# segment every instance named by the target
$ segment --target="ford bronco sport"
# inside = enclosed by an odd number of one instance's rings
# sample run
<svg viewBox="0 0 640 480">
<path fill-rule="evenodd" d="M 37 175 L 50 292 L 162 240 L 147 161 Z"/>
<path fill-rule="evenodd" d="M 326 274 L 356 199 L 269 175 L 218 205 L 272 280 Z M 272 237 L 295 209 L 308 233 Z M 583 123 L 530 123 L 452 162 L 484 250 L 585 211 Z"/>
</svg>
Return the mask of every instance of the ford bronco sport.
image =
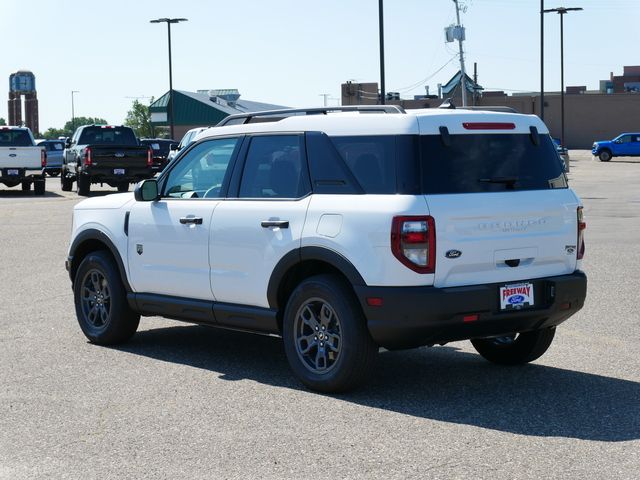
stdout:
<svg viewBox="0 0 640 480">
<path fill-rule="evenodd" d="M 469 339 L 480 355 L 497 364 L 522 364 L 539 358 L 551 344 L 557 326 L 582 308 L 586 294 L 586 277 L 580 268 L 585 249 L 582 203 L 568 185 L 546 127 L 537 116 L 456 109 L 436 109 L 405 112 L 395 107 L 340 107 L 336 109 L 293 110 L 236 115 L 199 134 L 195 142 L 156 179 L 143 180 L 133 192 L 85 200 L 74 208 L 72 239 L 66 264 L 72 281 L 77 319 L 88 340 L 101 345 L 124 342 L 136 332 L 140 316 L 159 316 L 207 325 L 281 336 L 292 371 L 310 389 L 329 392 L 344 391 L 361 383 L 370 373 L 380 346 L 395 350 Z"/>
</svg>

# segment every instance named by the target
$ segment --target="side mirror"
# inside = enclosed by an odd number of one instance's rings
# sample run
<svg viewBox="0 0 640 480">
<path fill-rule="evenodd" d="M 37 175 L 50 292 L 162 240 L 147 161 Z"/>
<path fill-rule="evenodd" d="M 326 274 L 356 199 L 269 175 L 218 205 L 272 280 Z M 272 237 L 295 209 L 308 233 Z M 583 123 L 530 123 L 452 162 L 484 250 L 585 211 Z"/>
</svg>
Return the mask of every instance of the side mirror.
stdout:
<svg viewBox="0 0 640 480">
<path fill-rule="evenodd" d="M 175 151 L 179 150 L 179 144 L 176 143 L 172 143 L 170 146 L 170 150 Z"/>
<path fill-rule="evenodd" d="M 65 142 L 65 148 L 70 148 L 71 146 L 71 139 L 67 139 Z"/>
<path fill-rule="evenodd" d="M 146 179 L 136 184 L 134 191 L 134 197 L 136 201 L 144 201 L 148 202 L 157 200 L 159 198 L 158 185 L 156 179 Z"/>
<path fill-rule="evenodd" d="M 615 140 L 614 143 L 619 144 L 623 143 L 622 142 L 621 140 Z"/>
</svg>

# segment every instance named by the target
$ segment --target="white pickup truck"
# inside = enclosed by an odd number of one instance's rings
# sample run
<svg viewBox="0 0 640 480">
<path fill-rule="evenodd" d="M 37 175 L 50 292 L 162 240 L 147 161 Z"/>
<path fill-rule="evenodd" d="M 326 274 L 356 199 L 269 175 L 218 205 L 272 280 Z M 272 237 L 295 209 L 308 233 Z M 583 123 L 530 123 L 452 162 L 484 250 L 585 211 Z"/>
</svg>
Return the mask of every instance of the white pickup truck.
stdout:
<svg viewBox="0 0 640 480">
<path fill-rule="evenodd" d="M 21 184 L 23 191 L 29 191 L 33 183 L 35 195 L 43 195 L 45 191 L 45 180 L 44 169 L 46 165 L 46 152 L 42 147 L 36 146 L 31 130 L 25 127 L 7 126 L 0 126 L 0 182 L 8 187 L 12 187 Z"/>
</svg>

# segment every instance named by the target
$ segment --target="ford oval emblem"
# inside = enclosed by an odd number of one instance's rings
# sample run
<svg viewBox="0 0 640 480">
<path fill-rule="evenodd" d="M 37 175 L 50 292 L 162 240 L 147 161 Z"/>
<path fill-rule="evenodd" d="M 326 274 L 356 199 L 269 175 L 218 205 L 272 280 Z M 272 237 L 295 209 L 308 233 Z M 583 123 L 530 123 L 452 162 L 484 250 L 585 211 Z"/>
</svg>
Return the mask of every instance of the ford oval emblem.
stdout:
<svg viewBox="0 0 640 480">
<path fill-rule="evenodd" d="M 117 158 L 122 158 L 126 155 L 122 152 L 118 152 L 113 155 Z"/>
<path fill-rule="evenodd" d="M 520 295 L 514 295 L 508 299 L 508 302 L 513 305 L 514 304 L 518 304 L 523 303 L 525 299 L 524 296 Z"/>
<path fill-rule="evenodd" d="M 445 257 L 448 258 L 452 259 L 459 258 L 462 254 L 462 252 L 458 250 L 452 249 L 454 250 L 450 250 L 445 253 Z"/>
</svg>

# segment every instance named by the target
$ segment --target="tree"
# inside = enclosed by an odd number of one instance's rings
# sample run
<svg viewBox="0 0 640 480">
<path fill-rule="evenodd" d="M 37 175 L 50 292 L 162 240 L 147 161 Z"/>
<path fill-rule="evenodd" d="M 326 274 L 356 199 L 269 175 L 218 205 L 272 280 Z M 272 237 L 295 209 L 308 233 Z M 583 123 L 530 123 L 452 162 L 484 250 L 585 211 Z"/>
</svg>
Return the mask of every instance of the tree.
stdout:
<svg viewBox="0 0 640 480">
<path fill-rule="evenodd" d="M 6 126 L 6 121 L 5 119 L 0 117 L 0 125 L 4 126 L 5 124 Z"/>
<path fill-rule="evenodd" d="M 49 139 L 56 139 L 60 137 L 71 137 L 78 126 L 94 124 L 99 125 L 104 125 L 108 124 L 107 120 L 96 117 L 75 117 L 74 121 L 71 120 L 67 121 L 62 129 L 50 128 L 45 132 L 41 134 L 42 138 Z"/>
<path fill-rule="evenodd" d="M 131 108 L 128 112 L 125 120 L 124 125 L 131 127 L 138 138 L 149 137 L 154 137 L 154 131 L 151 122 L 151 116 L 149 107 L 141 103 L 137 100 L 134 100 Z"/>
</svg>

